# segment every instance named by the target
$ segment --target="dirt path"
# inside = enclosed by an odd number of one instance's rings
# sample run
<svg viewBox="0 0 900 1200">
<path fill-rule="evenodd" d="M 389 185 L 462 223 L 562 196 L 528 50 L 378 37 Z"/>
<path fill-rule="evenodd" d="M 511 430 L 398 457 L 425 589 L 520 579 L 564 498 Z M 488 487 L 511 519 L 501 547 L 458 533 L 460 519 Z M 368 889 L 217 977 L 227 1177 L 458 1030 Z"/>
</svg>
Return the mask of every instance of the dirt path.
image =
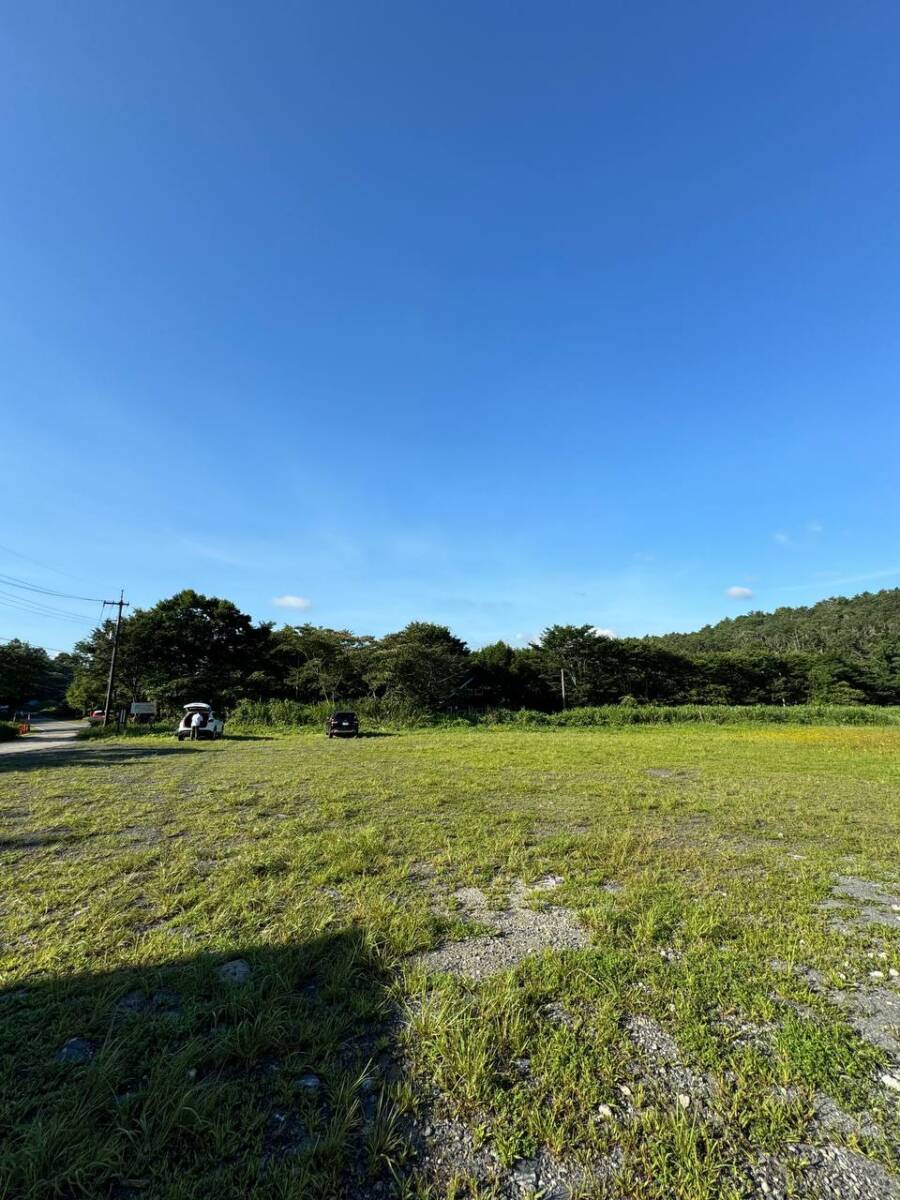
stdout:
<svg viewBox="0 0 900 1200">
<path fill-rule="evenodd" d="M 0 756 L 23 753 L 35 753 L 68 749 L 75 750 L 91 744 L 77 741 L 77 733 L 88 725 L 85 720 L 61 720 L 37 716 L 32 722 L 31 732 L 9 742 L 0 742 Z"/>
</svg>

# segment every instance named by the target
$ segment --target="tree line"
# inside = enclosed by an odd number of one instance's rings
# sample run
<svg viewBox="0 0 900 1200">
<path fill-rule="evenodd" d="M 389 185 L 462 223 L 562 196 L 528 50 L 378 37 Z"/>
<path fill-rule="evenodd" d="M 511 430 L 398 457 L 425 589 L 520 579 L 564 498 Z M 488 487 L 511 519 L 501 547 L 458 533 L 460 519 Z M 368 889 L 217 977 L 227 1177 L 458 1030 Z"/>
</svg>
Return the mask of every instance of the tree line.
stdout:
<svg viewBox="0 0 900 1200">
<path fill-rule="evenodd" d="M 186 590 L 123 619 L 118 659 L 116 702 L 155 699 L 165 711 L 197 698 L 229 708 L 241 700 L 291 699 L 303 702 L 349 703 L 360 698 L 400 702 L 432 712 L 527 708 L 551 713 L 567 706 L 625 703 L 676 704 L 900 704 L 900 588 L 771 613 L 752 613 L 693 633 L 641 638 L 609 638 L 587 625 L 554 625 L 529 647 L 514 647 L 500 641 L 473 651 L 445 626 L 419 621 L 379 638 L 309 624 L 275 627 L 270 623 L 256 623 L 230 601 Z M 52 658 L 43 649 L 15 640 L 0 645 L 0 703 L 16 708 L 33 699 L 85 711 L 103 705 L 112 643 L 112 622 L 107 620 L 69 653 Z"/>
<path fill-rule="evenodd" d="M 379 638 L 309 624 L 274 627 L 272 623 L 256 623 L 230 601 L 186 590 L 123 619 L 118 659 L 116 702 L 155 698 L 165 712 L 196 698 L 229 708 L 241 700 L 291 699 L 303 702 L 351 703 L 360 698 L 399 702 L 432 712 L 527 708 L 551 713 L 567 706 L 625 703 L 658 704 L 900 704 L 900 590 L 823 603 L 812 608 L 751 615 L 692 634 L 642 638 L 606 638 L 587 625 L 554 625 L 529 647 L 514 647 L 500 641 L 473 651 L 445 626 L 419 621 Z M 112 642 L 112 622 L 106 622 L 78 645 L 64 666 L 72 676 L 66 693 L 72 706 L 83 711 L 103 704 Z"/>
</svg>

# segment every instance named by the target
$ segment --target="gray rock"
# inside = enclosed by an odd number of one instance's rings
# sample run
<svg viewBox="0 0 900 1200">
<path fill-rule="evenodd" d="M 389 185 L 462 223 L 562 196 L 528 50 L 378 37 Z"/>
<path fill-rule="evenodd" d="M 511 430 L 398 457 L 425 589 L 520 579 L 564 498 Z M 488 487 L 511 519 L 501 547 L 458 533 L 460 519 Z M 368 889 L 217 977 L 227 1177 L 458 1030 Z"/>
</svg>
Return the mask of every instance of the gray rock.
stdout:
<svg viewBox="0 0 900 1200">
<path fill-rule="evenodd" d="M 532 1191 L 537 1187 L 539 1164 L 537 1157 L 530 1159 L 518 1159 L 513 1162 L 511 1169 L 512 1180 L 519 1189 L 525 1192 Z"/>
<path fill-rule="evenodd" d="M 116 1002 L 115 1007 L 119 1010 L 132 1013 L 143 1013 L 149 1008 L 149 998 L 142 992 L 138 990 L 134 990 L 119 998 Z"/>
<path fill-rule="evenodd" d="M 216 973 L 219 981 L 232 985 L 243 985 L 250 979 L 252 972 L 250 965 L 246 960 L 236 959 L 225 963 L 218 967 Z"/>
<path fill-rule="evenodd" d="M 316 1092 L 320 1090 L 322 1086 L 321 1079 L 316 1075 L 312 1073 L 308 1073 L 301 1076 L 294 1081 L 294 1086 L 299 1089 L 311 1092 Z"/>
<path fill-rule="evenodd" d="M 78 1064 L 89 1062 L 95 1055 L 96 1049 L 93 1043 L 81 1037 L 72 1037 L 64 1044 L 56 1054 L 57 1061 Z"/>
</svg>

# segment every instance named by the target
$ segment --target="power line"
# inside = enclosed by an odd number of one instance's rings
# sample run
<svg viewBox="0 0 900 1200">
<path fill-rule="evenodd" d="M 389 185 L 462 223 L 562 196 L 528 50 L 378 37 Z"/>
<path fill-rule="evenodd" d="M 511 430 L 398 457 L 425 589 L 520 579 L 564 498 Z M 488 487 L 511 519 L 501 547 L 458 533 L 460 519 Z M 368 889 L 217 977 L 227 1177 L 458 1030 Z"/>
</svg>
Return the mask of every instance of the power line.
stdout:
<svg viewBox="0 0 900 1200">
<path fill-rule="evenodd" d="M 57 610 L 20 603 L 18 597 L 12 597 L 7 593 L 0 592 L 0 605 L 7 608 L 33 616 L 39 616 L 59 620 L 63 620 L 86 626 L 94 626 L 98 623 L 81 615 L 65 612 L 61 610 Z"/>
<path fill-rule="evenodd" d="M 53 597 L 69 599 L 91 603 L 107 603 L 96 597 L 85 597 L 49 589 L 45 589 L 29 583 L 16 577 L 0 574 L 0 582 L 12 587 Z"/>
<path fill-rule="evenodd" d="M 38 645 L 20 637 L 0 637 L 0 643 L 7 644 L 14 642 L 19 642 L 30 647 L 44 650 L 56 654 L 72 654 L 71 650 L 43 645 Z"/>
<path fill-rule="evenodd" d="M 33 558 L 5 545 L 0 545 L 0 550 L 15 557 L 67 578 L 78 580 L 79 577 L 75 576 L 70 573 Z"/>
<path fill-rule="evenodd" d="M 46 615 L 61 615 L 80 620 L 87 620 L 87 614 L 61 608 L 56 605 L 28 596 L 23 596 L 6 591 L 0 587 L 0 595 L 9 601 L 21 606 L 40 611 Z"/>
</svg>

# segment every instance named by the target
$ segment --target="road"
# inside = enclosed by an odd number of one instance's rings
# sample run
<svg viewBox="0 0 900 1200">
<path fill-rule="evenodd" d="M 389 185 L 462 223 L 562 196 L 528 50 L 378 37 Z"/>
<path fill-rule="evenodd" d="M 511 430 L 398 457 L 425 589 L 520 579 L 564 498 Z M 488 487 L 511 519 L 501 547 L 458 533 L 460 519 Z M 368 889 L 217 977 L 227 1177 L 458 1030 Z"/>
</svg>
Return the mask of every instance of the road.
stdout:
<svg viewBox="0 0 900 1200">
<path fill-rule="evenodd" d="M 69 749 L 74 750 L 92 743 L 81 743 L 76 740 L 78 732 L 87 726 L 86 720 L 61 720 L 44 717 L 33 718 L 31 732 L 8 742 L 0 742 L 0 756 L 22 753 L 36 753 Z"/>
</svg>

